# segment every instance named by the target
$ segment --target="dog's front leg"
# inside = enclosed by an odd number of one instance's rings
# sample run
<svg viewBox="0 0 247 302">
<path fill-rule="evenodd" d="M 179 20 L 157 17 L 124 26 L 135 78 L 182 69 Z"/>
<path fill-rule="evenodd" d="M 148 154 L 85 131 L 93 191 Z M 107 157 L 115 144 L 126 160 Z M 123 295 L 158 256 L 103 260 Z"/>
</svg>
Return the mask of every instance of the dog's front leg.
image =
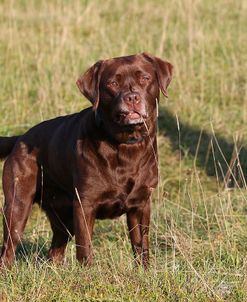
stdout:
<svg viewBox="0 0 247 302">
<path fill-rule="evenodd" d="M 134 254 L 135 259 L 138 264 L 141 261 L 145 269 L 147 269 L 149 262 L 149 235 L 150 213 L 150 200 L 148 200 L 143 208 L 139 208 L 131 210 L 127 214 L 127 221 L 130 237 L 132 247 Z"/>
<path fill-rule="evenodd" d="M 86 265 L 90 265 L 92 262 L 92 236 L 93 228 L 95 220 L 95 212 L 91 204 L 85 203 L 79 199 L 79 196 L 77 196 L 74 201 L 73 208 L 74 225 L 74 229 L 76 245 L 76 256 L 78 261 Z"/>
</svg>

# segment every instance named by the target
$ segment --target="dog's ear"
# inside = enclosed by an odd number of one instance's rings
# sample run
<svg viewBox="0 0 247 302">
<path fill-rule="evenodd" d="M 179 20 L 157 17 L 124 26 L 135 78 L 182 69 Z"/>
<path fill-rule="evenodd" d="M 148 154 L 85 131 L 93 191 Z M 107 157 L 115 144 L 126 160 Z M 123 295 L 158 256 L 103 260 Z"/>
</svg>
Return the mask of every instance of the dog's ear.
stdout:
<svg viewBox="0 0 247 302">
<path fill-rule="evenodd" d="M 160 89 L 164 96 L 168 97 L 167 90 L 172 78 L 173 65 L 168 62 L 161 59 L 157 57 L 151 55 L 147 53 L 142 53 L 143 57 L 147 60 L 152 63 L 155 69 L 157 77 L 158 82 Z"/>
<path fill-rule="evenodd" d="M 98 61 L 91 67 L 82 75 L 79 78 L 76 83 L 78 87 L 81 92 L 93 105 L 93 109 L 96 110 L 98 106 L 99 102 L 99 84 L 102 71 L 102 69 L 103 61 Z"/>
</svg>

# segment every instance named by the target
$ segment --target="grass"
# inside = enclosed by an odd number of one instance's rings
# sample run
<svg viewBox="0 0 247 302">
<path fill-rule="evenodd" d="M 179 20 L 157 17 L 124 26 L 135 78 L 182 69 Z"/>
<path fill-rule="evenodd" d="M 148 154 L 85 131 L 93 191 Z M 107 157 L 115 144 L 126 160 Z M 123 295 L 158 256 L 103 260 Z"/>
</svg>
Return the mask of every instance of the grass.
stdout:
<svg viewBox="0 0 247 302">
<path fill-rule="evenodd" d="M 58 267 L 48 263 L 45 256 L 51 240 L 51 232 L 45 215 L 35 207 L 29 220 L 23 240 L 17 252 L 17 261 L 13 270 L 0 273 L 0 301 L 213 301 L 247 301 L 247 206 L 246 193 L 247 153 L 246 149 L 247 131 L 247 34 L 247 6 L 246 1 L 221 0 L 217 1 L 187 0 L 161 1 L 131 0 L 108 1 L 64 0 L 58 1 L 32 0 L 4 1 L 0 1 L 0 135 L 11 135 L 23 132 L 31 126 L 45 119 L 78 111 L 90 105 L 81 96 L 75 84 L 78 75 L 99 59 L 146 51 L 166 59 L 173 63 L 175 72 L 173 81 L 169 90 L 169 100 L 161 99 L 159 126 L 159 144 L 161 179 L 158 192 L 154 195 L 151 231 L 151 267 L 148 273 L 134 267 L 124 216 L 118 220 L 97 221 L 93 238 L 95 265 L 91 268 L 82 268 L 76 263 L 74 241 L 68 245 L 65 266 Z M 232 175 L 227 174 L 230 164 Z"/>
</svg>

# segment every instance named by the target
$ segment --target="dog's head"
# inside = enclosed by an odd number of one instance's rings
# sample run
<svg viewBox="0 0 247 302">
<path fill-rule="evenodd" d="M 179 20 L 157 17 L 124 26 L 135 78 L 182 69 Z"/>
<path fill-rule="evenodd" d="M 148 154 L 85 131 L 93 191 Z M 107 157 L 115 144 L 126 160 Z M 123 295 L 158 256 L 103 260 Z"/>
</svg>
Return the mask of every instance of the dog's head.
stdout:
<svg viewBox="0 0 247 302">
<path fill-rule="evenodd" d="M 77 84 L 82 94 L 92 102 L 94 110 L 98 111 L 106 123 L 111 125 L 111 127 L 123 127 L 130 126 L 134 127 L 142 124 L 147 120 L 156 114 L 156 99 L 159 99 L 159 90 L 167 97 L 167 88 L 171 80 L 173 68 L 171 64 L 149 54 L 143 53 L 141 54 L 115 58 L 98 62 L 92 66 L 89 70 L 78 79 Z"/>
</svg>

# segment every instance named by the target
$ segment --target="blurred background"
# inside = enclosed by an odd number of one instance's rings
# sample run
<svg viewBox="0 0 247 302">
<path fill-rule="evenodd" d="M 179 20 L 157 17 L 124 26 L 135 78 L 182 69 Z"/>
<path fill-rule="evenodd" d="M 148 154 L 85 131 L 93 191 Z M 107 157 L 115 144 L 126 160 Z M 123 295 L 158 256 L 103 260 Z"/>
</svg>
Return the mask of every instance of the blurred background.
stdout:
<svg viewBox="0 0 247 302">
<path fill-rule="evenodd" d="M 98 60 L 146 51 L 174 64 L 174 77 L 169 89 L 169 99 L 161 98 L 159 122 L 159 146 L 161 179 L 154 200 L 151 234 L 152 250 L 152 265 L 149 273 L 133 272 L 132 257 L 124 220 L 97 222 L 95 233 L 95 256 L 97 265 L 89 271 L 81 270 L 76 264 L 74 242 L 68 248 L 68 261 L 72 267 L 69 273 L 63 268 L 55 268 L 47 264 L 44 256 L 49 246 L 51 233 L 45 216 L 35 207 L 18 254 L 19 261 L 15 269 L 19 272 L 19 280 L 13 272 L 0 278 L 3 299 L 14 301 L 80 301 L 82 293 L 90 301 L 178 301 L 245 301 L 247 286 L 246 274 L 247 210 L 246 190 L 247 156 L 246 146 L 247 138 L 247 1 L 219 0 L 172 0 L 133 0 L 103 1 L 55 0 L 7 1 L 1 0 L 0 8 L 0 136 L 22 133 L 35 124 L 47 119 L 79 111 L 91 105 L 80 93 L 75 83 L 79 75 Z M 31 289 L 27 292 L 24 288 L 26 284 Z"/>
</svg>

